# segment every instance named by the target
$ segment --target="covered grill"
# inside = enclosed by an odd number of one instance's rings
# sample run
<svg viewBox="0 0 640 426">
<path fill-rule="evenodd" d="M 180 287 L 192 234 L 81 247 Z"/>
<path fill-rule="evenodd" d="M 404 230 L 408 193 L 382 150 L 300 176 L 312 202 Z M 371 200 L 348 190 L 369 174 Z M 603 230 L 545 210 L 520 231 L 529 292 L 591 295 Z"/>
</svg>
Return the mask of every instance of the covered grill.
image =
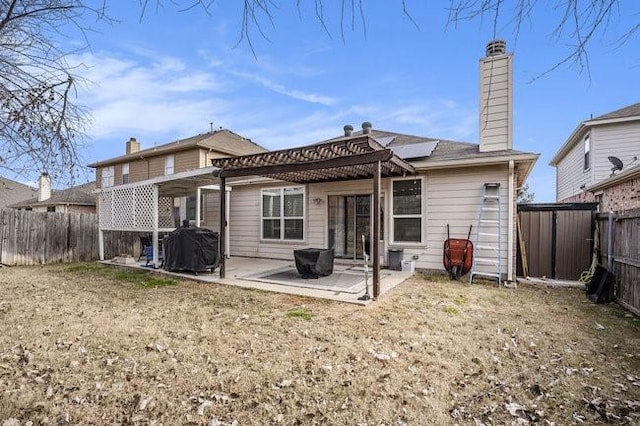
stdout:
<svg viewBox="0 0 640 426">
<path fill-rule="evenodd" d="M 211 272 L 219 265 L 219 238 L 218 233 L 205 228 L 200 228 L 192 226 L 184 226 L 177 229 L 163 239 L 164 253 L 164 257 L 163 268 L 168 271 Z"/>
</svg>

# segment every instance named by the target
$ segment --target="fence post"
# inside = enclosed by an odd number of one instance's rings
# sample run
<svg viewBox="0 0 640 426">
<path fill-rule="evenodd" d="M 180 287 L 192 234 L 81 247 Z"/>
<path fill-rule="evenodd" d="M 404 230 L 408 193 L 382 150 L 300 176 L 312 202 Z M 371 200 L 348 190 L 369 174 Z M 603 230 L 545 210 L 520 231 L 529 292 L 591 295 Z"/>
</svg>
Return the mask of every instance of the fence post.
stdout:
<svg viewBox="0 0 640 426">
<path fill-rule="evenodd" d="M 613 274 L 613 267 L 614 257 L 613 253 L 614 247 L 614 222 L 615 216 L 613 211 L 609 211 L 608 216 L 608 222 L 607 251 L 607 270 Z"/>
</svg>

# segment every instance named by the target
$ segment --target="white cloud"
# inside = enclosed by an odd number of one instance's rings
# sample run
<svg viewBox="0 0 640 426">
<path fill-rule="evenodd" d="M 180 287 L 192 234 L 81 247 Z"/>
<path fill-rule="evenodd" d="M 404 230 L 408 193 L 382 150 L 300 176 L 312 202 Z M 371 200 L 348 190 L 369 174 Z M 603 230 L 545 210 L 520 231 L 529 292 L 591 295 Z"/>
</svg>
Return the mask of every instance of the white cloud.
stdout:
<svg viewBox="0 0 640 426">
<path fill-rule="evenodd" d="M 90 136 L 97 139 L 107 138 L 123 133 L 136 134 L 142 136 L 148 133 L 163 133 L 192 134 L 195 129 L 206 129 L 213 118 L 226 111 L 226 103 L 214 94 L 225 91 L 225 86 L 213 73 L 188 67 L 184 62 L 176 58 L 156 56 L 151 63 L 146 62 L 144 57 L 119 58 L 104 53 L 88 54 L 76 58 L 86 67 L 83 75 L 88 81 L 87 87 L 80 96 L 82 101 L 90 110 L 93 120 L 88 130 Z"/>
<path fill-rule="evenodd" d="M 283 85 L 270 80 L 258 74 L 245 72 L 231 71 L 233 75 L 255 82 L 272 91 L 291 98 L 311 103 L 315 103 L 330 106 L 336 103 L 338 99 L 310 92 L 305 92 L 300 90 L 287 88 Z"/>
</svg>

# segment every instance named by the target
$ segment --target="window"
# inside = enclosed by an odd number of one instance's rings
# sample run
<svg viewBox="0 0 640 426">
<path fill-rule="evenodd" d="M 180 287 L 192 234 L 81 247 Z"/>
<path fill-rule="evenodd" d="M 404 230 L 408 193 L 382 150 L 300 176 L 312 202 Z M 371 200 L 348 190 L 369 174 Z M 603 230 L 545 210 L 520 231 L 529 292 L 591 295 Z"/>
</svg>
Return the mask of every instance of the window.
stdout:
<svg viewBox="0 0 640 426">
<path fill-rule="evenodd" d="M 169 175 L 174 173 L 174 156 L 172 155 L 168 155 L 165 159 L 165 175 Z"/>
<path fill-rule="evenodd" d="M 190 220 L 195 221 L 196 217 L 196 203 L 197 199 L 195 195 L 186 197 L 185 205 L 186 215 L 186 219 Z M 205 203 L 204 194 L 201 194 L 200 201 L 200 219 L 204 218 L 204 205 Z"/>
<path fill-rule="evenodd" d="M 275 188 L 262 190 L 262 239 L 289 240 L 304 240 L 304 187 L 293 187 L 291 188 Z"/>
<path fill-rule="evenodd" d="M 393 225 L 393 242 L 405 242 L 418 243 L 422 241 L 422 179 L 411 179 L 409 180 L 397 180 L 393 181 L 392 211 Z"/>
<path fill-rule="evenodd" d="M 590 167 L 590 137 L 591 136 L 587 135 L 584 140 L 584 169 L 585 171 L 589 169 Z"/>
<path fill-rule="evenodd" d="M 129 163 L 126 163 L 122 165 L 122 184 L 126 184 L 129 183 Z"/>
<path fill-rule="evenodd" d="M 47 212 L 54 212 L 56 211 L 56 207 L 54 206 L 47 206 Z"/>
<path fill-rule="evenodd" d="M 110 166 L 102 169 L 102 182 L 101 186 L 104 187 L 109 187 L 114 186 L 114 166 Z"/>
</svg>

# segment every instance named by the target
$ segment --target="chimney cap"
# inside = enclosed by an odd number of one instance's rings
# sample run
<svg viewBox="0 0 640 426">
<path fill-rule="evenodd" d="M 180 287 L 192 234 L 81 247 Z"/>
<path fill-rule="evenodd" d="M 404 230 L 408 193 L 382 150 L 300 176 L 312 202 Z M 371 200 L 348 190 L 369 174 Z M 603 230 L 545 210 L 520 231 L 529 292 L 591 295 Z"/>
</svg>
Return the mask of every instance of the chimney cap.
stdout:
<svg viewBox="0 0 640 426">
<path fill-rule="evenodd" d="M 130 137 L 130 141 L 134 142 L 137 141 L 136 137 Z"/>
<path fill-rule="evenodd" d="M 506 53 L 506 41 L 497 39 L 489 42 L 486 46 L 486 56 L 489 57 L 495 56 L 502 55 Z"/>
<path fill-rule="evenodd" d="M 363 134 L 370 134 L 372 128 L 372 124 L 370 122 L 366 121 L 362 123 L 362 128 Z"/>
</svg>

